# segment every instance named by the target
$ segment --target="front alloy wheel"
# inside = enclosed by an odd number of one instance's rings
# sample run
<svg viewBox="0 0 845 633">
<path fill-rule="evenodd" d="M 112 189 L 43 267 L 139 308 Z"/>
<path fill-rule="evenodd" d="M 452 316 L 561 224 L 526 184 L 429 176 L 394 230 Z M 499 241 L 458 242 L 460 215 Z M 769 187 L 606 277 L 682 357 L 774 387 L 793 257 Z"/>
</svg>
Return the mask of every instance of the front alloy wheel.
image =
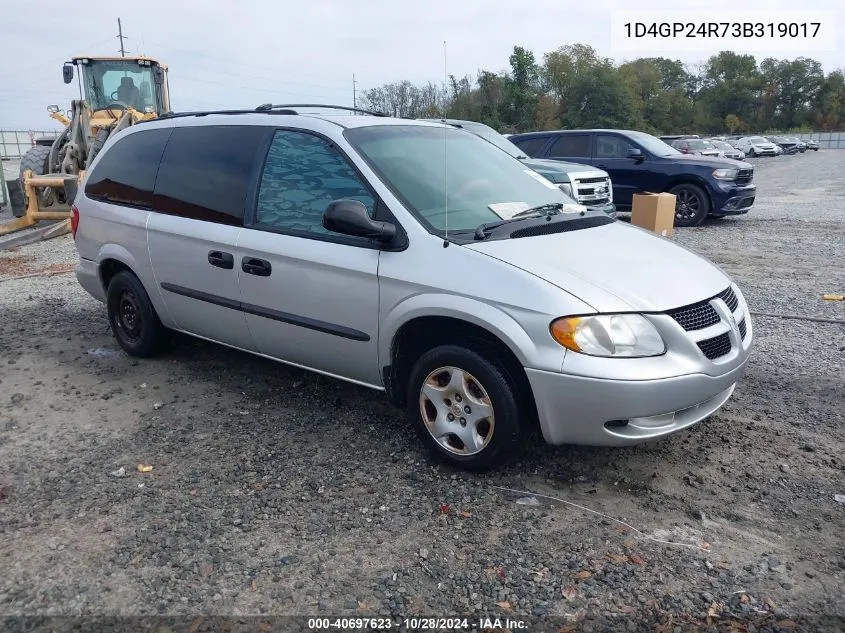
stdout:
<svg viewBox="0 0 845 633">
<path fill-rule="evenodd" d="M 676 196 L 676 209 L 675 226 L 682 227 L 692 227 L 700 225 L 709 213 L 709 200 L 706 193 L 701 187 L 691 184 L 680 184 L 669 191 Z"/>
<path fill-rule="evenodd" d="M 484 471 L 502 465 L 520 449 L 523 438 L 523 425 L 520 418 L 530 419 L 529 411 L 520 410 L 517 383 L 507 368 L 492 354 L 482 354 L 472 349 L 457 345 L 442 345 L 426 351 L 417 360 L 411 370 L 407 387 L 407 410 L 410 422 L 415 428 L 421 439 L 435 456 L 456 466 L 475 471 Z"/>
<path fill-rule="evenodd" d="M 487 392 L 478 380 L 472 374 L 456 367 L 441 367 L 432 371 L 426 378 L 420 390 L 419 405 L 422 418 L 426 428 L 434 440 L 450 453 L 470 456 L 481 452 L 489 443 L 493 436 L 495 421 L 492 403 Z"/>
</svg>

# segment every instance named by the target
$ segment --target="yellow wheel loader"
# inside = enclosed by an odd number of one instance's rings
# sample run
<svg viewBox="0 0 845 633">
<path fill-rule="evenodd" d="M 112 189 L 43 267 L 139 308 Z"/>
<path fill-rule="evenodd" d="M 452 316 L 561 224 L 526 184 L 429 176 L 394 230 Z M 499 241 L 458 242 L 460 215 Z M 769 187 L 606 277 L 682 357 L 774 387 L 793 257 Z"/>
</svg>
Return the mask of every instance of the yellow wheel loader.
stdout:
<svg viewBox="0 0 845 633">
<path fill-rule="evenodd" d="M 51 117 L 65 126 L 56 139 L 38 140 L 21 160 L 19 184 L 24 203 L 23 208 L 12 209 L 17 219 L 0 226 L 0 235 L 30 227 L 42 220 L 68 220 L 49 229 L 48 238 L 68 231 L 70 226 L 71 205 L 87 169 L 110 136 L 137 122 L 154 118 L 170 110 L 167 66 L 147 56 L 123 57 L 92 57 L 78 56 L 62 66 L 64 82 L 69 85 L 77 75 L 80 98 L 72 101 L 69 113 L 56 106 L 47 107 Z"/>
</svg>

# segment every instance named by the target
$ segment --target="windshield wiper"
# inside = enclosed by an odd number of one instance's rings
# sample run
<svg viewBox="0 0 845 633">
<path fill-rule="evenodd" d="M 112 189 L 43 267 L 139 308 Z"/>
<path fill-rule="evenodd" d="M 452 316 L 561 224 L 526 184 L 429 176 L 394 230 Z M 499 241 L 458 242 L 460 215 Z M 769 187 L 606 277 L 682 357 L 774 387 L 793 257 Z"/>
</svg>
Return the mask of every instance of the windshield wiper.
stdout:
<svg viewBox="0 0 845 633">
<path fill-rule="evenodd" d="M 510 223 L 532 218 L 549 217 L 560 213 L 563 207 L 563 203 L 548 203 L 527 209 L 516 214 L 508 219 L 485 223 L 480 224 L 475 230 L 474 237 L 475 240 L 484 240 L 489 236 L 489 232 L 503 225 Z"/>
</svg>

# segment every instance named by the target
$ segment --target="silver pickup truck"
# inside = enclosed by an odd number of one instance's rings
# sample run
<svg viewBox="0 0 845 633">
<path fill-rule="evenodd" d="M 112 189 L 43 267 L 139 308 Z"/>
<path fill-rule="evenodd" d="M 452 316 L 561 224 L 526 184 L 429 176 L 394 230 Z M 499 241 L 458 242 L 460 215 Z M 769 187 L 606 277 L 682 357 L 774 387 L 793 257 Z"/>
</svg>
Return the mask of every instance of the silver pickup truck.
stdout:
<svg viewBox="0 0 845 633">
<path fill-rule="evenodd" d="M 523 162 L 526 166 L 540 174 L 553 183 L 558 185 L 561 190 L 581 205 L 613 215 L 615 211 L 612 184 L 608 173 L 589 165 L 553 160 L 528 158 L 523 151 L 504 136 L 485 124 L 471 121 L 454 119 L 425 119 L 429 121 L 441 122 L 464 129 L 482 138 Z"/>
</svg>

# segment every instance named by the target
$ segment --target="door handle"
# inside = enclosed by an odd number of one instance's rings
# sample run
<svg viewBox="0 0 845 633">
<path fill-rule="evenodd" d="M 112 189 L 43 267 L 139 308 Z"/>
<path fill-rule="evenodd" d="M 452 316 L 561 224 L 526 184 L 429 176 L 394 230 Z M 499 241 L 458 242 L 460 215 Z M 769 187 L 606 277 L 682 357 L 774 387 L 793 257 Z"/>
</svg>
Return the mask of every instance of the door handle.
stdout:
<svg viewBox="0 0 845 633">
<path fill-rule="evenodd" d="M 260 276 L 270 276 L 272 268 L 270 262 L 266 260 L 250 257 L 244 257 L 242 260 L 242 269 L 245 273 Z"/>
<path fill-rule="evenodd" d="M 213 266 L 225 269 L 233 269 L 234 265 L 234 259 L 232 254 L 230 253 L 219 251 L 210 251 L 208 254 L 208 262 Z"/>
</svg>

